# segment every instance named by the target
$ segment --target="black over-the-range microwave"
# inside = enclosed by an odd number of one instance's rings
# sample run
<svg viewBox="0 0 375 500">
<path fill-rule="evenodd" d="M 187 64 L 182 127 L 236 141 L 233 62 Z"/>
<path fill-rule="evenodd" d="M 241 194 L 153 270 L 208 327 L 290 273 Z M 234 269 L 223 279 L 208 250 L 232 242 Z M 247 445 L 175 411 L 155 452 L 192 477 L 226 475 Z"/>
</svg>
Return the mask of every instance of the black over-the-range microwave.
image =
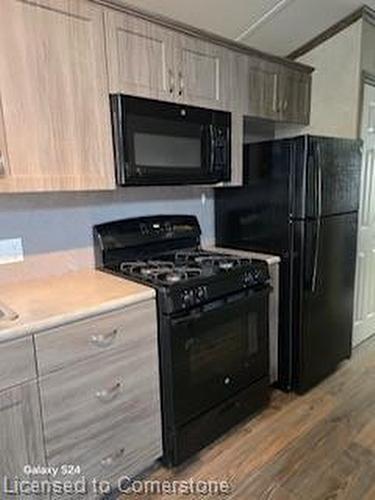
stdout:
<svg viewBox="0 0 375 500">
<path fill-rule="evenodd" d="M 230 180 L 231 170 L 231 114 L 225 112 L 117 94 L 110 95 L 117 183 L 125 186 L 144 185 L 202 184 L 214 184 Z"/>
</svg>

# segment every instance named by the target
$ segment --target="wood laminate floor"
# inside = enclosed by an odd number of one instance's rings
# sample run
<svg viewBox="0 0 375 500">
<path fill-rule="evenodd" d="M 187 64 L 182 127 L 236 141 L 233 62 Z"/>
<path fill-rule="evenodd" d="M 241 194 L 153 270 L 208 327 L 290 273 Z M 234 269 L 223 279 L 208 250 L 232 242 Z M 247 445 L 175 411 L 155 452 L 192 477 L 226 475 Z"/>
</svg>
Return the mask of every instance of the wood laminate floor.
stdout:
<svg viewBox="0 0 375 500">
<path fill-rule="evenodd" d="M 204 498 L 235 500 L 331 500 L 336 499 L 375 500 L 375 337 L 356 348 L 351 360 L 342 364 L 335 374 L 304 396 L 298 396 L 275 391 L 270 406 L 257 417 L 238 426 L 179 469 L 171 471 L 161 467 L 152 472 L 146 479 L 169 480 L 227 480 L 232 490 L 229 494 L 212 496 L 192 495 L 144 495 L 140 498 L 167 499 L 185 498 L 190 500 Z M 141 497 L 122 495 L 121 500 Z"/>
</svg>

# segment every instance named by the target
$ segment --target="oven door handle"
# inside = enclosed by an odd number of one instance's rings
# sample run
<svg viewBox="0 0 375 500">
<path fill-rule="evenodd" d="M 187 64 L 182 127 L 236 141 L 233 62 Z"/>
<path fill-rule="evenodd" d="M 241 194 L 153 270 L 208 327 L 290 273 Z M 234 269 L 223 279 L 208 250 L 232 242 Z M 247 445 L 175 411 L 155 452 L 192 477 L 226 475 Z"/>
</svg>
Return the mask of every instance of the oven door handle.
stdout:
<svg viewBox="0 0 375 500">
<path fill-rule="evenodd" d="M 176 326 L 192 322 L 192 321 L 196 321 L 202 318 L 203 316 L 203 312 L 194 312 L 192 313 L 188 313 L 181 317 L 176 318 L 172 318 L 171 322 L 173 326 Z"/>
<path fill-rule="evenodd" d="M 174 318 L 171 321 L 173 326 L 177 326 L 182 324 L 191 323 L 192 321 L 196 321 L 207 315 L 207 316 L 213 313 L 218 313 L 222 314 L 229 310 L 242 308 L 259 296 L 262 296 L 269 293 L 272 289 L 271 285 L 266 285 L 258 290 L 250 290 L 250 292 L 242 292 L 234 297 L 230 297 L 226 300 L 221 299 L 209 304 L 209 307 L 205 306 L 198 310 L 194 310 L 190 312 L 186 313 L 182 316 Z"/>
</svg>

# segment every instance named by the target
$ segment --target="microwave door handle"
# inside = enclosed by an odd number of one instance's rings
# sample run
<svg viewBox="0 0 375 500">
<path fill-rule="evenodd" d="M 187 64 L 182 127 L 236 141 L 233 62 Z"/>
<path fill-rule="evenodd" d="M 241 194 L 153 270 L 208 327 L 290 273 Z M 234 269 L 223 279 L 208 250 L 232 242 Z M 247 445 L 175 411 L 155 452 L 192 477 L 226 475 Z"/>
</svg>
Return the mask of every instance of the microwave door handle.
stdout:
<svg viewBox="0 0 375 500">
<path fill-rule="evenodd" d="M 209 131 L 210 151 L 210 160 L 209 167 L 210 171 L 213 171 L 214 170 L 215 158 L 215 145 L 214 128 L 212 124 L 210 124 L 209 127 Z"/>
</svg>

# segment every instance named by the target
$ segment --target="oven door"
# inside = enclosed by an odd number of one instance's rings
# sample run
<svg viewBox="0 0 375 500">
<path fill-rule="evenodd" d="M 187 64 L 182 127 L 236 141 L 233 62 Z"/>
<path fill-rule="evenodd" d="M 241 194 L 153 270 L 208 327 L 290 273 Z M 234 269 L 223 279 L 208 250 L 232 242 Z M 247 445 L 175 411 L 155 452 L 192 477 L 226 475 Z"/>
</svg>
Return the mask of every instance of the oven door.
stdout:
<svg viewBox="0 0 375 500">
<path fill-rule="evenodd" d="M 172 320 L 171 327 L 173 404 L 176 425 L 183 424 L 203 412 L 226 400 L 242 389 L 248 387 L 251 383 L 269 375 L 268 336 L 268 304 L 269 288 L 260 291 L 243 293 L 229 297 L 224 301 L 218 301 L 207 305 L 205 309 Z"/>
<path fill-rule="evenodd" d="M 111 98 L 113 128 L 116 158 L 117 182 L 122 185 L 155 185 L 216 183 L 223 180 L 228 167 L 225 162 L 219 162 L 215 153 L 215 137 L 219 130 L 226 138 L 224 126 L 213 127 L 217 113 L 208 110 L 114 94 Z"/>
</svg>

